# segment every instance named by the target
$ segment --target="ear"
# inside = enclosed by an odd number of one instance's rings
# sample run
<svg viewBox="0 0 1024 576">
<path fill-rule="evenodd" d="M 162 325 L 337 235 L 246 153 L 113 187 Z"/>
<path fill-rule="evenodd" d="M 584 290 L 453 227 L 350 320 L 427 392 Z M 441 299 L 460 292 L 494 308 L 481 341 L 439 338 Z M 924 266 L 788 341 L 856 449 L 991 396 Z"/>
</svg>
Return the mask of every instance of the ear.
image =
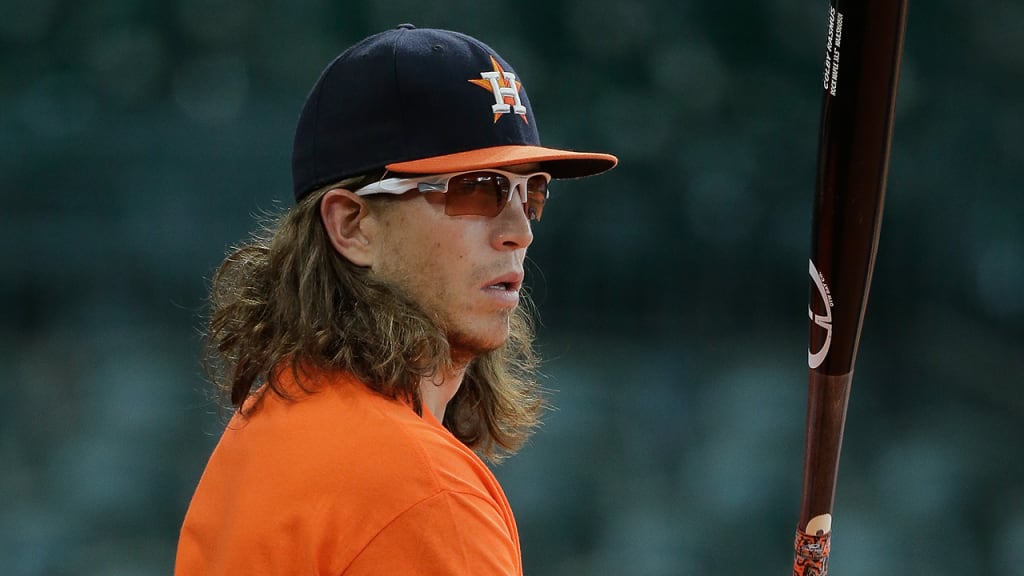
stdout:
<svg viewBox="0 0 1024 576">
<path fill-rule="evenodd" d="M 375 221 L 369 213 L 368 205 L 363 198 L 344 188 L 336 188 L 327 192 L 321 200 L 320 209 L 322 222 L 334 248 L 341 255 L 357 266 L 370 267 L 373 263 L 372 239 L 375 228 Z"/>
</svg>

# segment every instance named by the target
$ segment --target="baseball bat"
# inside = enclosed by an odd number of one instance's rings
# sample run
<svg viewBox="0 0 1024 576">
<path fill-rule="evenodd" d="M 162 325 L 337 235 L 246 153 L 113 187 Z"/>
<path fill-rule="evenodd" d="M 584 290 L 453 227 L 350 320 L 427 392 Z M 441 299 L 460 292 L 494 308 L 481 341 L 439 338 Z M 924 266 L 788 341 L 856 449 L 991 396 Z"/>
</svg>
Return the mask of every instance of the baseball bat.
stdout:
<svg viewBox="0 0 1024 576">
<path fill-rule="evenodd" d="M 830 0 L 815 194 L 809 274 L 809 386 L 801 508 L 795 541 L 794 576 L 823 576 L 827 574 L 836 480 L 853 372 L 872 275 L 882 217 L 898 81 L 906 19 L 907 0 Z"/>
</svg>

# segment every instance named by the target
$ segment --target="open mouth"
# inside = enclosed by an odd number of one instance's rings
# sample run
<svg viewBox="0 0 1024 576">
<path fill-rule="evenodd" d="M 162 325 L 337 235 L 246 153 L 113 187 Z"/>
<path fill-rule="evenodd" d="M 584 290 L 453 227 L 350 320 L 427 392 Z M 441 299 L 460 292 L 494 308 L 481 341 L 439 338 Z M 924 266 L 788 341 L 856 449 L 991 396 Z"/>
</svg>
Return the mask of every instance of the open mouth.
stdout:
<svg viewBox="0 0 1024 576">
<path fill-rule="evenodd" d="M 492 282 L 485 286 L 485 289 L 508 292 L 518 292 L 521 287 L 523 279 L 523 275 L 520 273 L 510 273 L 495 279 Z"/>
</svg>

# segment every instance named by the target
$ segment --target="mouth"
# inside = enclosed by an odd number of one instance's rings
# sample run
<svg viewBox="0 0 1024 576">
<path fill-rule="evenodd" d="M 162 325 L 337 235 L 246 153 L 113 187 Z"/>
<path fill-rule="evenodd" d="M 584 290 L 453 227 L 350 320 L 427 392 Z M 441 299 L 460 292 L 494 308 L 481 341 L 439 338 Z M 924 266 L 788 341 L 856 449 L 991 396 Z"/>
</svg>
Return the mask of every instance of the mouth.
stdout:
<svg viewBox="0 0 1024 576">
<path fill-rule="evenodd" d="M 482 287 L 486 290 L 491 290 L 518 293 L 522 285 L 524 276 L 522 272 L 513 272 L 491 280 Z"/>
</svg>

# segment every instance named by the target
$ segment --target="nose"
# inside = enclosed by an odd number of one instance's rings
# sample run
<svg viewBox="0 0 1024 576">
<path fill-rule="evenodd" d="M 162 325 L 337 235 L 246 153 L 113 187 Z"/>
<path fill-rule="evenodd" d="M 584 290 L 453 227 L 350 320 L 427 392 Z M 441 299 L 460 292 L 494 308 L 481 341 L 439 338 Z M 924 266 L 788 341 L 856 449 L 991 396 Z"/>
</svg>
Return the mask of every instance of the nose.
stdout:
<svg viewBox="0 0 1024 576">
<path fill-rule="evenodd" d="M 520 194 L 513 193 L 512 198 L 504 207 L 499 215 L 492 219 L 494 226 L 492 238 L 492 244 L 496 250 L 508 250 L 525 249 L 533 242 L 533 236 L 531 224 L 525 210 L 525 205 L 520 198 Z"/>
</svg>

